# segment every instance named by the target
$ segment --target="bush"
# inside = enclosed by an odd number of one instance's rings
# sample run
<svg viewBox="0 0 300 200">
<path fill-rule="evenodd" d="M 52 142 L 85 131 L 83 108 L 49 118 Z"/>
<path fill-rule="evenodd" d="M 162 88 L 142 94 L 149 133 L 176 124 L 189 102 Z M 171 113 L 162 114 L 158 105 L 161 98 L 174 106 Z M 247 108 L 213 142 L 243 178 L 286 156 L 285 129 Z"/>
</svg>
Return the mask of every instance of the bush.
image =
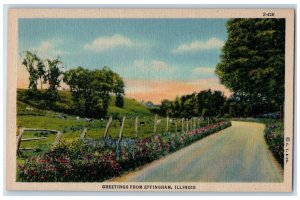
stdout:
<svg viewBox="0 0 300 200">
<path fill-rule="evenodd" d="M 272 123 L 266 126 L 265 133 L 265 139 L 268 146 L 274 156 L 282 167 L 284 167 L 284 127 L 282 123 L 276 122 L 278 123 Z"/>
<path fill-rule="evenodd" d="M 18 181 L 27 182 L 89 182 L 102 181 L 112 177 L 117 176 L 124 172 L 143 165 L 182 148 L 215 132 L 230 126 L 231 122 L 220 122 L 184 133 L 177 134 L 166 133 L 143 139 L 136 139 L 124 138 L 119 144 L 116 140 L 110 139 L 104 139 L 100 141 L 90 140 L 85 141 L 77 140 L 69 144 L 62 143 L 49 152 L 40 157 L 34 157 L 25 161 L 25 163 L 18 165 Z"/>
</svg>

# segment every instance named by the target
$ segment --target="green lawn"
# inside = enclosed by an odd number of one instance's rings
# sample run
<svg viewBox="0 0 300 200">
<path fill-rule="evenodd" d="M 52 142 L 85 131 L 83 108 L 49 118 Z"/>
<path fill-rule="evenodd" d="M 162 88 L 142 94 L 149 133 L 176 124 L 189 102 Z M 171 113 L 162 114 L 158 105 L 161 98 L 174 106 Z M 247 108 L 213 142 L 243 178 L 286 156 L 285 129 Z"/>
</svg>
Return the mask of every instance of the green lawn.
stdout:
<svg viewBox="0 0 300 200">
<path fill-rule="evenodd" d="M 61 114 L 49 111 L 43 111 L 36 109 L 37 113 L 42 115 L 17 115 L 17 125 L 22 127 L 31 128 L 38 128 L 59 130 L 63 132 L 62 141 L 71 141 L 79 138 L 81 133 L 85 127 L 88 129 L 86 137 L 92 139 L 101 139 L 104 134 L 104 130 L 107 123 L 106 119 L 103 120 L 99 119 L 95 120 L 92 122 L 88 122 L 84 119 L 76 120 L 76 116 L 66 115 L 66 119 L 60 118 Z M 50 149 L 55 140 L 56 135 L 52 133 L 34 132 L 28 132 L 26 131 L 23 136 L 23 138 L 41 137 L 48 137 L 44 140 L 25 142 L 21 142 L 21 148 L 36 148 L 38 153 L 46 151 Z M 145 117 L 139 117 L 139 121 L 145 122 L 143 126 L 139 126 L 138 132 L 138 138 L 143 138 L 148 137 L 153 134 L 154 120 L 154 116 L 147 116 Z M 127 137 L 131 138 L 135 137 L 135 117 L 127 117 L 125 121 L 124 129 L 123 133 L 123 137 Z M 113 121 L 109 130 L 108 135 L 113 138 L 117 138 L 119 134 L 121 125 L 119 120 L 113 120 Z M 157 133 L 161 133 L 165 132 L 166 128 L 166 118 L 158 118 L 162 121 L 157 125 Z M 170 123 L 169 124 L 169 132 L 175 132 L 175 125 Z M 181 122 L 178 121 L 178 131 L 181 131 Z M 44 116 L 41 114 L 45 112 Z M 28 153 L 32 155 L 32 152 Z"/>
<path fill-rule="evenodd" d="M 106 118 L 95 119 L 91 122 L 89 122 L 83 118 L 77 120 L 77 116 L 63 113 L 52 110 L 47 110 L 41 109 L 40 101 L 36 99 L 24 99 L 25 90 L 18 90 L 17 113 L 17 126 L 29 128 L 35 128 L 59 130 L 63 132 L 62 139 L 63 142 L 69 142 L 73 140 L 79 139 L 84 128 L 87 128 L 86 138 L 95 140 L 103 138 L 104 132 L 108 119 Z M 110 138 L 118 138 L 121 124 L 117 117 L 127 116 L 126 117 L 123 133 L 123 137 L 131 138 L 135 138 L 135 117 L 139 116 L 139 122 L 143 122 L 143 125 L 138 127 L 138 138 L 143 138 L 151 136 L 154 131 L 154 114 L 149 111 L 149 109 L 134 99 L 124 98 L 124 108 L 119 108 L 114 106 L 116 98 L 112 97 L 108 111 L 108 115 L 115 117 L 110 127 L 108 134 Z M 47 139 L 34 141 L 22 142 L 20 148 L 31 148 L 35 150 L 22 151 L 23 156 L 39 155 L 49 150 L 53 145 L 55 140 L 56 134 L 47 132 L 32 132 L 26 131 L 23 135 L 23 139 L 26 138 L 47 137 Z M 64 107 L 69 108 L 72 103 L 71 94 L 67 91 L 59 91 L 61 99 L 58 103 Z M 158 117 L 160 122 L 157 126 L 157 132 L 158 134 L 166 132 L 166 118 Z M 175 124 L 169 123 L 169 132 L 175 132 Z M 177 120 L 177 128 L 178 132 L 181 131 L 181 121 Z M 201 126 L 205 125 L 206 122 L 201 122 Z M 25 109 L 29 107 L 34 109 L 32 110 Z M 184 129 L 187 127 L 184 124 Z"/>
</svg>

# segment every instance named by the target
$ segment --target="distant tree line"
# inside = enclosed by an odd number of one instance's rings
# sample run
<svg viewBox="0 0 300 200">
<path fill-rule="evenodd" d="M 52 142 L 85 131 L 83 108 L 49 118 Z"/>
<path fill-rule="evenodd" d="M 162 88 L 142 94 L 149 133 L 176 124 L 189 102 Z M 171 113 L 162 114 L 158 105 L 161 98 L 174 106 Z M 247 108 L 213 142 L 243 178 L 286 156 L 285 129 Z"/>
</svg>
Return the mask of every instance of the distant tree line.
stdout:
<svg viewBox="0 0 300 200">
<path fill-rule="evenodd" d="M 162 101 L 160 106 L 151 110 L 163 116 L 169 116 L 179 118 L 200 117 L 209 118 L 213 116 L 222 116 L 224 113 L 224 107 L 226 99 L 225 95 L 220 91 L 213 91 L 209 90 L 205 90 L 198 93 L 194 93 L 186 95 L 180 97 L 176 97 L 174 101 L 168 100 L 166 99 Z"/>
<path fill-rule="evenodd" d="M 29 74 L 29 82 L 27 94 L 28 98 L 36 98 L 45 101 L 42 106 L 46 106 L 48 108 L 56 107 L 60 99 L 58 90 L 61 86 L 62 81 L 69 86 L 72 96 L 73 102 L 71 106 L 72 114 L 76 114 L 82 116 L 99 118 L 100 117 L 104 117 L 107 113 L 111 94 L 116 96 L 116 106 L 122 108 L 124 105 L 124 89 L 125 85 L 121 76 L 111 70 L 107 67 L 103 67 L 102 69 L 90 70 L 79 67 L 65 71 L 62 71 L 62 61 L 58 58 L 52 60 L 50 59 L 43 60 L 38 56 L 36 54 L 26 50 L 24 56 L 22 63 L 26 68 Z M 45 91 L 42 88 L 44 84 L 48 85 Z M 40 90 L 38 90 L 38 83 L 40 83 Z"/>
<path fill-rule="evenodd" d="M 198 93 L 194 92 L 194 93 L 177 97 L 173 101 L 166 99 L 162 101 L 160 105 L 150 109 L 155 113 L 159 114 L 163 116 L 168 116 L 178 118 L 182 118 L 201 117 L 205 118 L 220 117 L 260 117 L 263 113 L 273 112 L 277 111 L 277 107 L 273 104 L 266 101 L 256 101 L 252 98 L 248 97 L 244 94 L 240 95 L 237 93 L 233 93 L 230 97 L 226 97 L 221 91 L 214 91 L 210 90 L 203 90 Z"/>
</svg>

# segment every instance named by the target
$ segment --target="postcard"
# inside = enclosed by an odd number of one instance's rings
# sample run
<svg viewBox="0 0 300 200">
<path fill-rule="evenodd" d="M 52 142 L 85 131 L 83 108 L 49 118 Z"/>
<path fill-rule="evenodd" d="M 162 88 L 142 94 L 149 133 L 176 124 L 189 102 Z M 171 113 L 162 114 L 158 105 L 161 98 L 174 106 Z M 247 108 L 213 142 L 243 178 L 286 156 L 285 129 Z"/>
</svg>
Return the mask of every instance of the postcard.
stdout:
<svg viewBox="0 0 300 200">
<path fill-rule="evenodd" d="M 37 8 L 12 8 L 8 10 L 7 34 L 7 122 L 6 145 L 6 188 L 11 191 L 63 191 L 198 192 L 291 192 L 293 179 L 294 61 L 294 9 L 149 9 L 145 8 L 127 9 L 101 8 L 97 9 Z"/>
</svg>

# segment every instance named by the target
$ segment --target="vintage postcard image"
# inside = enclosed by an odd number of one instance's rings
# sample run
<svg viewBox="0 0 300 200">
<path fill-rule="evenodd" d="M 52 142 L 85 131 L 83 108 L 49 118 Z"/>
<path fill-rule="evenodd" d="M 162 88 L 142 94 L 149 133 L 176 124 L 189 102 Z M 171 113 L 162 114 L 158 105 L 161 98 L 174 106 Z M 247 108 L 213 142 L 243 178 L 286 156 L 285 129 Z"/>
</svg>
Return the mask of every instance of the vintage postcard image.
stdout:
<svg viewBox="0 0 300 200">
<path fill-rule="evenodd" d="M 288 192 L 292 191 L 293 141 L 294 11 L 290 9 L 45 9 L 10 9 L 8 13 L 7 118 L 6 180 L 8 190 L 55 191 L 143 191 L 194 192 L 205 191 L 222 192 Z"/>
</svg>

